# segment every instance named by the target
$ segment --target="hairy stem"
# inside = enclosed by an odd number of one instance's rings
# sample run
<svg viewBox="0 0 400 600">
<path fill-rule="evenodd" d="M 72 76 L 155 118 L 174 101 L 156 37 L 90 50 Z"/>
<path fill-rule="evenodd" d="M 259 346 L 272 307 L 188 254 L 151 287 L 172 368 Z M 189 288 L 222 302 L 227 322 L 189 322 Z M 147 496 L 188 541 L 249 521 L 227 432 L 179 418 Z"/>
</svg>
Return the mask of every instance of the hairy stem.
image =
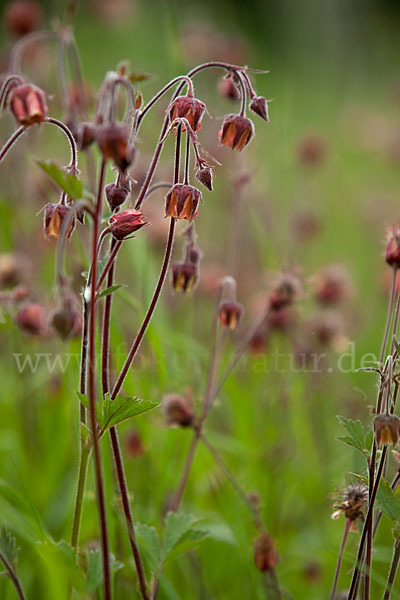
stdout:
<svg viewBox="0 0 400 600">
<path fill-rule="evenodd" d="M 12 582 L 15 588 L 17 594 L 20 600 L 26 600 L 26 598 L 21 584 L 17 575 L 14 570 L 12 566 L 5 555 L 0 551 L 0 559 L 4 565 L 8 575 Z"/>
<path fill-rule="evenodd" d="M 14 144 L 22 135 L 26 130 L 27 129 L 23 126 L 19 127 L 14 133 L 7 141 L 3 146 L 0 151 L 0 164 L 8 152 Z"/>
</svg>

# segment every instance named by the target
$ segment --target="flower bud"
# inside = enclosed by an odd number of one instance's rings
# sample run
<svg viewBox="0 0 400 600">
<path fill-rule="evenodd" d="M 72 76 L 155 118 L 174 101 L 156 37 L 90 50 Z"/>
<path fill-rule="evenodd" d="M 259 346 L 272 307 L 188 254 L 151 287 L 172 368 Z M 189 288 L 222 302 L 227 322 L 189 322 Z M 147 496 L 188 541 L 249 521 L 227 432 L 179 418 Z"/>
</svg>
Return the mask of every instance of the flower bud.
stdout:
<svg viewBox="0 0 400 600">
<path fill-rule="evenodd" d="M 196 284 L 198 279 L 198 269 L 197 265 L 189 262 L 178 262 L 171 265 L 172 274 L 172 285 L 174 290 L 185 293 L 192 291 Z"/>
<path fill-rule="evenodd" d="M 96 132 L 95 127 L 92 123 L 86 122 L 81 122 L 76 129 L 76 139 L 78 150 L 82 151 L 86 149 L 95 141 L 96 137 Z"/>
<path fill-rule="evenodd" d="M 30 303 L 22 307 L 17 314 L 15 320 L 19 328 L 25 333 L 35 336 L 41 336 L 45 334 L 46 330 L 46 321 L 44 308 L 38 304 Z"/>
<path fill-rule="evenodd" d="M 37 123 L 41 123 L 47 116 L 48 110 L 44 92 L 39 88 L 30 84 L 24 84 L 13 88 L 11 93 L 9 105 L 11 111 L 18 123 L 26 127 L 31 126 Z"/>
<path fill-rule="evenodd" d="M 232 77 L 233 76 L 228 75 L 219 80 L 218 89 L 219 93 L 222 97 L 227 98 L 233 100 L 237 100 L 240 96 L 236 85 Z"/>
<path fill-rule="evenodd" d="M 229 329 L 234 330 L 238 327 L 243 310 L 242 305 L 236 302 L 230 301 L 225 301 L 221 303 L 219 311 L 219 320 L 221 325 Z"/>
<path fill-rule="evenodd" d="M 54 238 L 58 239 L 61 235 L 69 239 L 71 236 L 75 226 L 75 216 L 72 208 L 66 205 L 58 204 L 49 204 L 44 207 L 44 235 L 46 239 Z"/>
<path fill-rule="evenodd" d="M 112 235 L 118 240 L 123 240 L 142 227 L 148 224 L 147 222 L 143 220 L 143 213 L 135 209 L 128 209 L 110 217 L 109 222 Z"/>
<path fill-rule="evenodd" d="M 49 321 L 52 327 L 63 340 L 78 336 L 81 332 L 82 320 L 81 310 L 79 308 L 76 298 L 70 293 L 64 295 L 61 306 L 51 313 Z"/>
<path fill-rule="evenodd" d="M 386 255 L 386 262 L 394 268 L 400 268 L 400 227 L 397 225 L 393 225 L 390 229 L 387 234 Z"/>
<path fill-rule="evenodd" d="M 373 423 L 376 442 L 378 446 L 385 444 L 391 444 L 395 447 L 397 443 L 400 435 L 400 419 L 395 415 L 382 414 L 378 414 L 375 418 Z"/>
<path fill-rule="evenodd" d="M 109 183 L 105 188 L 106 198 L 112 212 L 113 211 L 120 206 L 125 202 L 128 196 L 129 192 L 129 187 L 125 186 L 118 186 L 113 183 Z"/>
<path fill-rule="evenodd" d="M 192 221 L 197 216 L 199 202 L 202 201 L 202 194 L 198 189 L 190 185 L 178 183 L 171 187 L 166 196 L 165 216 Z"/>
<path fill-rule="evenodd" d="M 222 145 L 226 145 L 233 149 L 240 151 L 248 144 L 254 135 L 254 127 L 251 120 L 244 116 L 232 114 L 225 117 L 222 128 L 219 134 L 220 138 L 220 142 Z"/>
<path fill-rule="evenodd" d="M 206 165 L 201 167 L 200 167 L 196 173 L 196 179 L 206 187 L 209 191 L 213 191 L 213 172 L 211 168 Z"/>
<path fill-rule="evenodd" d="M 13 0 L 7 4 L 4 13 L 4 21 L 6 29 L 17 36 L 24 36 L 38 28 L 42 20 L 43 12 L 39 2 L 32 0 Z"/>
<path fill-rule="evenodd" d="M 254 551 L 254 561 L 257 568 L 262 572 L 273 570 L 276 565 L 278 561 L 278 556 L 275 547 L 274 543 L 271 537 L 268 533 L 265 532 L 255 539 L 253 547 Z"/>
<path fill-rule="evenodd" d="M 163 400 L 163 408 L 168 424 L 178 426 L 187 427 L 192 425 L 194 420 L 194 415 L 192 407 L 188 399 L 176 394 L 167 394 Z"/>
<path fill-rule="evenodd" d="M 172 103 L 169 112 L 171 122 L 178 118 L 185 118 L 194 132 L 200 131 L 201 126 L 201 120 L 204 114 L 206 108 L 204 103 L 190 96 L 178 96 Z"/>
<path fill-rule="evenodd" d="M 268 111 L 268 106 L 267 101 L 264 97 L 260 96 L 256 96 L 252 98 L 249 106 L 251 110 L 262 118 L 267 122 L 269 122 Z"/>
<path fill-rule="evenodd" d="M 113 160 L 119 169 L 124 173 L 131 164 L 134 157 L 134 149 L 129 144 L 130 131 L 127 125 L 115 123 L 100 125 L 96 132 L 96 137 L 99 148 L 105 158 Z"/>
</svg>

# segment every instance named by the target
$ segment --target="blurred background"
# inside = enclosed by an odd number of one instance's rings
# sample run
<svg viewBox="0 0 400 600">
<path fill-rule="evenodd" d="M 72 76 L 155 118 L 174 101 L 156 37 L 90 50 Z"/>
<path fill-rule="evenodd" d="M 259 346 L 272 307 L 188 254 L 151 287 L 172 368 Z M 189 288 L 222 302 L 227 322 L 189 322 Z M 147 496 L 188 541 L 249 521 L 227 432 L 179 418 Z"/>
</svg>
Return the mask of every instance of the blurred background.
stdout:
<svg viewBox="0 0 400 600">
<path fill-rule="evenodd" d="M 224 115 L 238 110 L 237 99 L 229 97 L 220 70 L 205 72 L 195 77 L 195 93 L 209 109 L 198 138 L 223 166 L 215 168 L 215 191 L 204 191 L 196 226 L 202 257 L 199 285 L 192 295 L 177 295 L 167 285 L 140 355 L 123 389 L 128 393 L 161 401 L 165 393 L 187 394 L 197 403 L 205 389 L 216 288 L 221 277 L 229 273 L 238 280 L 238 300 L 246 307 L 240 329 L 228 337 L 226 358 L 263 308 L 276 273 L 290 267 L 303 283 L 297 303 L 258 337 L 236 372 L 228 380 L 207 425 L 207 434 L 245 491 L 259 494 L 261 515 L 279 550 L 278 578 L 287 598 L 326 599 L 330 590 L 344 523 L 330 520 L 334 493 L 349 481 L 349 473 L 365 470 L 363 456 L 334 438 L 345 433 L 335 416 L 358 418 L 369 428 L 376 385 L 374 374 L 354 371 L 379 354 L 392 273 L 383 257 L 385 229 L 399 218 L 400 150 L 400 1 L 312 0 L 190 2 L 142 0 L 89 0 L 78 3 L 73 25 L 93 111 L 96 94 L 106 74 L 126 59 L 130 69 L 150 76 L 138 85 L 146 101 L 170 79 L 207 60 L 221 60 L 269 70 L 269 75 L 251 75 L 257 93 L 269 99 L 269 124 L 254 116 L 256 137 L 241 155 L 218 145 L 218 134 Z M 30 599 L 63 598 L 70 566 L 52 540 L 69 540 L 78 460 L 78 374 L 79 338 L 59 340 L 47 323 L 57 305 L 54 277 L 56 243 L 43 240 L 41 207 L 57 200 L 57 191 L 33 158 L 50 158 L 64 165 L 69 156 L 57 131 L 31 130 L 0 166 L 0 359 L 0 515 L 21 546 L 17 569 Z M 253 564 L 252 542 L 257 533 L 251 515 L 205 447 L 196 456 L 181 508 L 201 519 L 210 534 L 197 549 L 168 565 L 159 598 L 214 599 L 265 598 L 264 580 Z M 169 428 L 160 409 L 120 426 L 135 519 L 161 530 L 167 498 L 175 490 L 191 437 L 185 428 Z M 147 201 L 145 212 L 152 225 L 123 246 L 116 280 L 126 286 L 115 297 L 112 328 L 114 368 L 120 366 L 154 288 L 165 242 L 162 190 Z M 117 559 L 123 564 L 115 584 L 116 598 L 135 598 L 129 552 L 112 475 L 107 440 L 103 443 L 112 543 Z M 50 113 L 62 118 L 54 43 L 47 41 L 30 47 L 22 62 L 22 73 L 49 94 Z M 137 159 L 131 173 L 140 186 L 152 155 L 168 100 L 156 107 L 139 133 Z M 81 274 L 87 267 L 88 227 L 78 226 L 68 247 L 67 268 L 76 296 L 84 283 Z M 18 325 L 18 301 L 10 298 L 17 285 L 28 288 L 31 300 L 43 307 L 43 330 L 31 332 Z M 380 597 L 391 554 L 390 523 L 383 522 L 374 559 L 373 597 Z M 10 2 L 2 2 L 1 70 L 6 72 L 11 49 L 22 33 L 10 16 Z M 57 27 L 65 12 L 65 2 L 37 2 L 30 29 Z M 93 484 L 89 482 L 84 511 L 81 546 L 96 545 L 97 522 Z M 154 181 L 171 180 L 173 140 L 167 143 Z M 350 534 L 339 587 L 345 590 L 359 536 Z M 10 115 L 3 115 L 0 125 L 2 141 L 15 129 Z M 309 369 L 308 356 L 315 351 L 325 354 L 316 372 Z M 0 578 L 0 597 L 9 600 L 14 593 L 6 578 Z M 178 234 L 173 260 L 180 260 L 184 238 Z M 34 367 L 20 367 L 27 355 L 34 357 Z M 82 177 L 86 176 L 86 161 L 82 158 Z"/>
</svg>

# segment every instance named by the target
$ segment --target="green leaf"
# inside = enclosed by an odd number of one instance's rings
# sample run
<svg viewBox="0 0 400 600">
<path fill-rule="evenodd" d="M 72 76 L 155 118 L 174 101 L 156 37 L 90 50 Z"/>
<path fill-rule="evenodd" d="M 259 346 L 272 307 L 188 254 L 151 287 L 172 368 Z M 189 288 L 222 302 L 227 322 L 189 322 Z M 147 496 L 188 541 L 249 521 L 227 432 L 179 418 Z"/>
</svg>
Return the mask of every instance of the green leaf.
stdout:
<svg viewBox="0 0 400 600">
<path fill-rule="evenodd" d="M 145 524 L 137 523 L 135 527 L 138 539 L 145 550 L 149 559 L 151 566 L 154 570 L 158 569 L 161 561 L 161 541 L 158 533 L 156 529 Z"/>
<path fill-rule="evenodd" d="M 398 490 L 395 492 L 392 490 L 389 484 L 386 480 L 382 479 L 377 493 L 377 502 L 381 511 L 384 514 L 396 524 L 400 524 L 400 491 Z"/>
<path fill-rule="evenodd" d="M 181 536 L 177 544 L 173 548 L 168 555 L 164 560 L 164 565 L 171 562 L 183 554 L 197 547 L 198 544 L 204 539 L 209 536 L 209 532 L 207 530 L 195 529 L 190 529 Z"/>
<path fill-rule="evenodd" d="M 19 550 L 16 543 L 16 540 L 8 530 L 3 526 L 0 531 L 0 550 L 8 560 L 11 565 L 15 568 L 16 563 Z"/>
<path fill-rule="evenodd" d="M 102 557 L 99 549 L 94 551 L 89 551 L 87 557 L 87 569 L 86 590 L 87 594 L 91 594 L 95 592 L 98 587 L 103 583 L 103 574 Z M 110 556 L 110 567 L 112 573 L 116 572 L 122 568 L 123 564 L 115 559 L 112 553 Z"/>
<path fill-rule="evenodd" d="M 158 407 L 160 403 L 135 397 L 125 397 L 119 394 L 117 396 L 115 400 L 111 400 L 108 394 L 106 394 L 104 399 L 102 417 L 99 423 L 103 430 L 105 430 L 117 425 L 123 421 Z"/>
<path fill-rule="evenodd" d="M 115 292 L 121 288 L 126 286 L 122 284 L 116 284 L 107 288 L 101 292 L 99 294 L 99 298 L 101 298 L 109 295 Z"/>
<path fill-rule="evenodd" d="M 365 436 L 364 427 L 360 420 L 347 419 L 341 416 L 336 417 L 346 430 L 349 435 L 345 436 L 338 437 L 337 439 L 357 449 L 365 454 L 370 449 L 372 442 L 372 438 L 370 438 L 370 431 Z"/>
<path fill-rule="evenodd" d="M 76 175 L 69 173 L 51 161 L 37 161 L 37 163 L 42 170 L 46 172 L 53 181 L 71 198 L 75 200 L 81 199 L 83 195 L 83 185 L 81 180 Z"/>
<path fill-rule="evenodd" d="M 179 513 L 169 512 L 166 519 L 164 538 L 162 552 L 162 561 L 163 563 L 175 547 L 190 530 L 197 519 L 191 515 L 184 513 Z"/>
</svg>

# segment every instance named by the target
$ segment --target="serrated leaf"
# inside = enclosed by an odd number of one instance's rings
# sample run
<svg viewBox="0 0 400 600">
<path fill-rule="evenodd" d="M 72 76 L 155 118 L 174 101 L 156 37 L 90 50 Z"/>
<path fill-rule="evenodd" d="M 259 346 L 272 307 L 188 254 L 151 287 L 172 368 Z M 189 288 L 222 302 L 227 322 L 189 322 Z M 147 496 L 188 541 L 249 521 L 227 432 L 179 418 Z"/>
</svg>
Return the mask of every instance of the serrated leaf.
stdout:
<svg viewBox="0 0 400 600">
<path fill-rule="evenodd" d="M 164 562 L 168 556 L 186 533 L 191 529 L 193 525 L 198 519 L 197 519 L 191 515 L 184 513 L 179 513 L 169 512 L 166 519 L 165 529 L 162 552 L 162 562 Z"/>
<path fill-rule="evenodd" d="M 171 562 L 183 554 L 197 547 L 198 544 L 207 537 L 209 536 L 209 532 L 207 530 L 195 529 L 190 529 L 181 536 L 179 541 L 173 548 L 168 555 L 164 560 L 163 564 L 165 565 Z"/>
<path fill-rule="evenodd" d="M 46 172 L 49 177 L 72 199 L 77 200 L 81 199 L 83 195 L 83 185 L 81 180 L 76 175 L 67 172 L 56 164 L 50 161 L 37 161 L 37 163 L 42 170 Z"/>
<path fill-rule="evenodd" d="M 80 401 L 85 407 L 88 410 L 90 410 L 89 400 L 87 396 L 86 395 L 79 392 L 80 391 L 75 391 L 76 394 Z M 100 425 L 101 427 L 101 422 L 103 418 L 103 416 L 102 407 L 100 403 L 96 403 L 96 417 L 97 421 Z M 91 434 L 90 430 L 88 429 L 89 434 Z"/>
<path fill-rule="evenodd" d="M 145 550 L 149 559 L 150 564 L 154 570 L 158 569 L 161 559 L 161 541 L 158 533 L 156 529 L 145 524 L 137 523 L 135 528 L 136 532 L 138 538 Z"/>
<path fill-rule="evenodd" d="M 150 400 L 146 400 L 135 397 L 126 397 L 118 394 L 115 400 L 111 400 L 108 394 L 106 394 L 102 408 L 103 409 L 101 421 L 99 423 L 103 430 L 105 430 L 115 426 L 123 421 L 158 407 L 160 403 Z"/>
<path fill-rule="evenodd" d="M 400 495 L 399 491 L 395 492 L 392 490 L 389 484 L 386 480 L 382 479 L 380 483 L 379 488 L 377 494 L 377 502 L 382 513 L 392 520 L 396 524 L 400 524 Z"/>
<path fill-rule="evenodd" d="M 103 574 L 102 557 L 99 549 L 94 551 L 89 551 L 87 557 L 87 569 L 86 590 L 87 594 L 94 593 L 99 586 L 103 583 Z M 116 572 L 122 568 L 123 564 L 115 559 L 112 553 L 110 556 L 110 565 L 111 573 Z"/>
<path fill-rule="evenodd" d="M 366 438 L 363 425 L 360 420 L 356 420 L 348 419 L 341 416 L 336 417 L 346 430 L 349 435 L 347 436 L 336 438 L 347 444 L 354 447 L 363 453 L 368 450 L 366 442 Z"/>
<path fill-rule="evenodd" d="M 16 540 L 8 530 L 3 526 L 0 531 L 0 548 L 2 552 L 13 567 L 15 567 L 19 550 L 16 543 Z"/>
<path fill-rule="evenodd" d="M 109 295 L 115 292 L 121 288 L 123 287 L 127 287 L 123 284 L 115 284 L 111 286 L 99 293 L 99 298 L 101 298 Z"/>
</svg>

